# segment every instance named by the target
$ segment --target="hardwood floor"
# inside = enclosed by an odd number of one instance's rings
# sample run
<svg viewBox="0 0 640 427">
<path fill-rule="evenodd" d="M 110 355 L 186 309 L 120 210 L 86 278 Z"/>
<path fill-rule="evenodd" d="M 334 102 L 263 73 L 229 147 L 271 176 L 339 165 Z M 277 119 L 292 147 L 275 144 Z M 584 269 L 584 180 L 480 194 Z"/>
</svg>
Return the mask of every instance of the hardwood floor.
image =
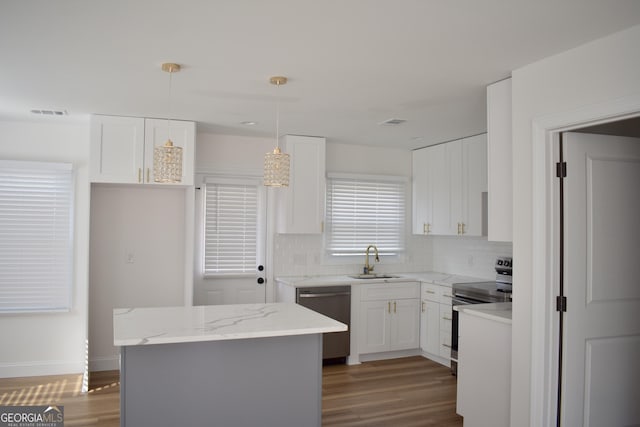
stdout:
<svg viewBox="0 0 640 427">
<path fill-rule="evenodd" d="M 360 365 L 350 366 L 342 365 L 328 366 L 323 369 L 323 426 L 462 426 L 462 418 L 456 414 L 456 379 L 451 374 L 449 368 L 418 356 L 413 357 L 364 363 Z"/>
<path fill-rule="evenodd" d="M 406 358 L 364 363 L 356 366 L 339 365 L 327 366 L 323 368 L 323 426 L 395 426 L 462 426 L 462 418 L 455 414 L 456 394 L 456 381 L 447 368 L 418 356 Z M 89 393 L 81 394 L 82 376 L 78 375 L 0 379 L 0 406 L 53 404 L 64 405 L 65 426 L 89 426 L 112 427 L 119 426 L 119 371 L 92 372 Z"/>
</svg>

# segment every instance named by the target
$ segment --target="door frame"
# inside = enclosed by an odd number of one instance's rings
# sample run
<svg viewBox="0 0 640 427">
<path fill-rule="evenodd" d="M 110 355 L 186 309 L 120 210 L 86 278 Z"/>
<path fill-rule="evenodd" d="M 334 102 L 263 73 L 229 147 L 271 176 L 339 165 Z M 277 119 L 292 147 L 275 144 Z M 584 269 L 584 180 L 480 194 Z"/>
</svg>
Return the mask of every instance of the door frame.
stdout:
<svg viewBox="0 0 640 427">
<path fill-rule="evenodd" d="M 252 170 L 216 170 L 205 168 L 195 170 L 195 189 L 193 197 L 194 203 L 192 218 L 195 224 L 191 247 L 194 255 L 189 272 L 192 279 L 189 298 L 192 306 L 195 293 L 196 279 L 202 267 L 202 261 L 196 258 L 201 252 L 202 240 L 195 234 L 200 232 L 202 224 L 202 213 L 195 212 L 202 207 L 202 193 L 201 188 L 204 184 L 205 177 L 224 179 L 239 179 L 262 180 L 264 171 Z M 265 303 L 275 302 L 275 281 L 273 273 L 273 253 L 275 222 L 275 199 L 272 187 L 266 187 L 264 193 L 264 207 L 266 211 L 263 225 L 265 234 L 263 253 L 264 265 L 266 270 L 265 279 Z"/>
<path fill-rule="evenodd" d="M 530 425 L 545 426 L 555 426 L 556 416 L 558 361 L 558 314 L 555 308 L 555 298 L 558 294 L 559 282 L 559 199 L 557 179 L 555 175 L 555 163 L 557 162 L 559 133 L 588 126 L 622 120 L 640 115 L 640 95 L 635 95 L 575 110 L 547 115 L 532 120 L 532 181 L 532 290 L 531 313 Z M 512 369 L 517 368 L 512 363 Z"/>
</svg>

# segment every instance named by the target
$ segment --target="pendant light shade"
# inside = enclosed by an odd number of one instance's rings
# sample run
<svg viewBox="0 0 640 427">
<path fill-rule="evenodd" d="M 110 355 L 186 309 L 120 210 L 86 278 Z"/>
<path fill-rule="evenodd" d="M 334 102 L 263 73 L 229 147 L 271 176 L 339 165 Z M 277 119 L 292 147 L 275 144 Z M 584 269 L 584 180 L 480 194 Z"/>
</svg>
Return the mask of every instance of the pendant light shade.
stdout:
<svg viewBox="0 0 640 427">
<path fill-rule="evenodd" d="M 290 165 L 290 156 L 286 153 L 282 153 L 278 145 L 273 151 L 265 154 L 264 171 L 264 185 L 272 187 L 286 187 L 289 185 Z"/>
<path fill-rule="evenodd" d="M 177 183 L 181 182 L 182 176 L 182 147 L 174 146 L 172 141 L 169 138 L 163 146 L 158 146 L 154 148 L 154 181 L 161 183 Z"/>
<path fill-rule="evenodd" d="M 171 129 L 171 81 L 172 73 L 180 71 L 180 65 L 173 63 L 166 63 L 162 65 L 162 70 L 169 73 L 169 117 L 167 123 L 167 140 L 165 144 L 154 148 L 154 182 L 163 183 L 180 183 L 182 179 L 182 147 L 174 146 L 170 133 Z"/>
<path fill-rule="evenodd" d="M 279 147 L 279 101 L 276 107 L 276 146 L 273 152 L 265 153 L 264 168 L 264 185 L 271 187 L 286 187 L 289 185 L 290 165 L 290 156 L 286 153 L 282 153 Z M 279 86 L 287 83 L 287 78 L 280 76 L 270 77 L 270 83 Z"/>
</svg>

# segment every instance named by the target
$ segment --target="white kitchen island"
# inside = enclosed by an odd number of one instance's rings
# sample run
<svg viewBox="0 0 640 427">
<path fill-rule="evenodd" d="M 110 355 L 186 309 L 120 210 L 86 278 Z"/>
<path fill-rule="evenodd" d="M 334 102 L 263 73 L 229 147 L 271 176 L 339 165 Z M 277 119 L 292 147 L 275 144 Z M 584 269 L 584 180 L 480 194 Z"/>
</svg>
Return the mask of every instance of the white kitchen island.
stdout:
<svg viewBox="0 0 640 427">
<path fill-rule="evenodd" d="M 114 309 L 114 345 L 121 347 L 121 426 L 250 426 L 321 426 L 322 333 L 345 331 L 346 325 L 295 304 L 294 303 Z"/>
</svg>

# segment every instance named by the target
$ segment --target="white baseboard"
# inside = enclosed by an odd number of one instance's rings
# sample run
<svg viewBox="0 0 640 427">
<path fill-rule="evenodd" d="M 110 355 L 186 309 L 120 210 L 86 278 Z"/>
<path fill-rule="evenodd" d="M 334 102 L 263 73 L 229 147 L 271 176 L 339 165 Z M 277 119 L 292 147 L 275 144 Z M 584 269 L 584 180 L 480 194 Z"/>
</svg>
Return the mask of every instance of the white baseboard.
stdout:
<svg viewBox="0 0 640 427">
<path fill-rule="evenodd" d="M 451 367 L 451 363 L 450 359 L 447 359 L 440 356 L 429 353 L 422 351 L 422 356 L 428 359 L 436 362 L 449 368 Z"/>
<path fill-rule="evenodd" d="M 67 361 L 32 361 L 30 362 L 6 363 L 0 363 L 0 378 L 58 375 L 71 374 L 83 374 L 85 369 L 84 361 L 71 362 Z"/>
<path fill-rule="evenodd" d="M 120 368 L 120 355 L 114 355 L 116 356 L 98 357 L 89 360 L 89 371 L 92 372 L 96 371 L 119 370 Z"/>
<path fill-rule="evenodd" d="M 359 354 L 359 360 L 362 362 L 390 359 L 408 357 L 412 356 L 421 355 L 421 351 L 418 349 L 412 349 L 410 350 L 406 350 L 385 352 L 364 354 Z"/>
</svg>

